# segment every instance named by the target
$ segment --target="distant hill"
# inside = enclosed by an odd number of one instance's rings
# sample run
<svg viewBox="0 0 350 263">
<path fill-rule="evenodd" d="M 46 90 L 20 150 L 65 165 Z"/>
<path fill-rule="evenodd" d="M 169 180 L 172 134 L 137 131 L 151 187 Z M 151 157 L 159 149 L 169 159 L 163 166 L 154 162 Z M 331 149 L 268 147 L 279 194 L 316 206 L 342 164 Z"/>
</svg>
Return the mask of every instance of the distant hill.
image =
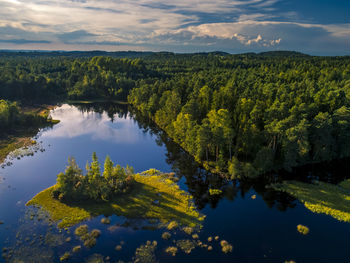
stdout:
<svg viewBox="0 0 350 263">
<path fill-rule="evenodd" d="M 309 57 L 311 56 L 300 52 L 292 51 L 270 51 L 268 52 L 262 52 L 257 54 L 258 56 L 271 57 Z"/>
<path fill-rule="evenodd" d="M 0 57 L 70 57 L 77 58 L 101 56 L 105 56 L 117 58 L 143 58 L 152 56 L 163 57 L 163 58 L 177 56 L 185 57 L 192 56 L 207 56 L 211 55 L 220 56 L 235 56 L 242 57 L 240 56 L 257 57 L 310 57 L 309 55 L 294 51 L 271 51 L 267 52 L 255 53 L 232 54 L 225 52 L 219 51 L 209 52 L 187 53 L 176 53 L 164 51 L 160 52 L 143 51 L 119 51 L 115 52 L 99 51 L 32 51 L 0 50 Z"/>
<path fill-rule="evenodd" d="M 107 56 L 117 58 L 139 58 L 149 56 L 155 53 L 153 52 L 149 52 L 127 51 L 110 52 L 104 51 L 16 51 L 0 50 L 0 57 L 9 57 L 13 56 L 28 57 L 74 57 L 79 58 L 84 57 Z"/>
</svg>

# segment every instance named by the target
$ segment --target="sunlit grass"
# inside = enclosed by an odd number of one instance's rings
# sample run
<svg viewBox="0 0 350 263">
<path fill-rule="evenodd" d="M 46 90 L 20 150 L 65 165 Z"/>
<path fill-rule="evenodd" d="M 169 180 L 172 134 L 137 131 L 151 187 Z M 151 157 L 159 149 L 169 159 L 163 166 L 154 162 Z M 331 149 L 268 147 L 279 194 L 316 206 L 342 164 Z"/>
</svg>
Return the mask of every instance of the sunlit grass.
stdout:
<svg viewBox="0 0 350 263">
<path fill-rule="evenodd" d="M 171 180 L 164 174 L 156 173 L 152 169 L 149 173 L 157 175 L 149 175 L 148 171 L 134 175 L 135 180 L 135 184 L 129 192 L 119 195 L 113 201 L 107 202 L 64 203 L 52 197 L 52 193 L 55 188 L 55 186 L 49 188 L 39 193 L 31 200 L 26 204 L 40 207 L 48 212 L 53 221 L 58 222 L 58 227 L 69 227 L 88 219 L 100 215 L 110 215 L 114 214 L 131 219 L 155 219 L 159 220 L 161 224 L 165 225 L 173 221 L 183 226 L 198 227 L 204 219 L 204 216 L 198 212 L 192 202 L 192 196 L 180 189 L 178 185 Z M 154 203 L 155 199 L 159 201 L 157 204 Z"/>
<path fill-rule="evenodd" d="M 313 184 L 305 183 L 297 181 L 286 181 L 281 184 L 275 185 L 273 187 L 274 189 L 284 191 L 298 199 L 304 204 L 306 208 L 315 213 L 323 213 L 331 216 L 340 221 L 350 222 L 350 180 L 346 180 L 337 185 L 321 182 Z"/>
</svg>

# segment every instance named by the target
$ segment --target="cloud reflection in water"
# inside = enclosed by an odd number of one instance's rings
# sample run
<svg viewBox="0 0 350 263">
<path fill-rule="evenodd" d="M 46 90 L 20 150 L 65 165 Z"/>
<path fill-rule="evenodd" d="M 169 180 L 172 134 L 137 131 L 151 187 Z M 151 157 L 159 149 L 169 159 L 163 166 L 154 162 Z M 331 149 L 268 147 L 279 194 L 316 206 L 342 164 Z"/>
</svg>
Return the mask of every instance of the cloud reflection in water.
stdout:
<svg viewBox="0 0 350 263">
<path fill-rule="evenodd" d="M 43 137 L 53 138 L 66 137 L 71 138 L 88 135 L 94 140 L 102 140 L 117 143 L 135 143 L 142 139 L 142 134 L 138 131 L 140 130 L 132 128 L 136 125 L 133 120 L 128 117 L 126 118 L 119 118 L 116 114 L 114 117 L 114 122 L 111 121 L 106 112 L 101 113 L 93 112 L 85 112 L 79 111 L 76 107 L 65 104 L 60 107 L 55 109 L 51 114 L 52 118 L 60 120 L 60 123 L 54 126 L 54 128 L 43 133 Z"/>
</svg>

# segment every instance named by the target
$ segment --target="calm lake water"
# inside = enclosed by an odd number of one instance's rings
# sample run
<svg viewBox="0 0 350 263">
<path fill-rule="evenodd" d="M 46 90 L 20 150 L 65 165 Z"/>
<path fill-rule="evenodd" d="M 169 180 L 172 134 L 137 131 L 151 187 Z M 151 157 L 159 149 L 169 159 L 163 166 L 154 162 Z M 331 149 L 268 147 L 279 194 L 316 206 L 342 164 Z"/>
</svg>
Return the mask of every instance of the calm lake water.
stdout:
<svg viewBox="0 0 350 263">
<path fill-rule="evenodd" d="M 55 224 L 51 226 L 44 220 L 38 220 L 36 209 L 24 206 L 26 202 L 39 192 L 55 183 L 57 174 L 64 170 L 69 156 L 74 156 L 80 167 L 85 167 L 86 160 L 91 160 L 91 154 L 95 151 L 101 161 L 108 154 L 114 162 L 125 166 L 129 164 L 138 172 L 154 168 L 166 172 L 175 172 L 180 179 L 179 183 L 181 188 L 191 193 L 200 212 L 207 215 L 198 238 L 206 243 L 209 236 L 218 236 L 233 245 L 233 253 L 223 254 L 219 243 L 213 242 L 213 251 L 208 251 L 204 248 L 195 248 L 189 256 L 180 251 L 174 258 L 163 251 L 172 244 L 173 238 L 168 241 L 162 240 L 161 235 L 165 229 L 153 230 L 141 229 L 142 223 L 135 221 L 123 225 L 125 218 L 111 216 L 111 225 L 104 225 L 100 223 L 102 216 L 86 221 L 90 229 L 96 228 L 102 231 L 96 246 L 91 249 L 84 248 L 67 262 L 85 262 L 93 253 L 111 257 L 109 262 L 131 261 L 137 247 L 149 240 L 156 240 L 158 244 L 155 254 L 159 262 L 284 262 L 288 260 L 299 262 L 350 262 L 349 249 L 350 224 L 341 222 L 329 216 L 321 214 L 314 214 L 293 198 L 285 194 L 265 189 L 266 184 L 277 179 L 271 175 L 258 181 L 226 182 L 201 170 L 192 159 L 152 124 L 129 112 L 126 106 L 110 105 L 84 105 L 76 106 L 64 104 L 52 111 L 52 117 L 62 121 L 52 128 L 41 130 L 37 137 L 45 151 L 39 151 L 33 155 L 13 160 L 13 164 L 0 170 L 0 221 L 4 222 L 0 227 L 0 247 L 13 250 L 12 262 L 26 262 L 31 254 L 38 257 L 32 262 L 59 262 L 59 256 L 81 243 L 73 234 L 75 227 L 68 233 L 63 230 L 61 234 Z M 334 168 L 327 166 L 299 170 L 288 176 L 301 176 L 305 174 L 316 174 L 328 181 L 337 182 L 346 177 L 337 163 Z M 299 223 L 310 227 L 310 233 L 305 236 L 298 233 L 296 227 Z M 219 196 L 209 196 L 208 188 L 223 189 L 223 194 Z M 177 230 L 176 240 L 189 237 Z M 114 249 L 121 241 L 125 242 L 121 251 Z M 54 241 L 42 244 L 41 239 L 50 240 L 50 235 Z M 68 237 L 72 237 L 70 242 L 64 241 Z M 251 199 L 254 194 L 257 199 Z"/>
</svg>

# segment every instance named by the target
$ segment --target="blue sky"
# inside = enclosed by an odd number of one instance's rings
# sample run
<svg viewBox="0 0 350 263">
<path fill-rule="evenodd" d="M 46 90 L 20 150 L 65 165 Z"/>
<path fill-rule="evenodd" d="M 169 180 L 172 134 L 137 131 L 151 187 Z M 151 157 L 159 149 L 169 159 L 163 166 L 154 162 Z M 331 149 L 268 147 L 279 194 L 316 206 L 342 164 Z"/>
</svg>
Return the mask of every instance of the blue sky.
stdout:
<svg viewBox="0 0 350 263">
<path fill-rule="evenodd" d="M 0 49 L 73 50 L 105 50 L 109 51 L 128 50 L 140 50 L 186 52 L 223 51 L 232 53 L 253 52 L 276 50 L 293 50 L 318 55 L 350 55 L 350 1 L 345 0 L 216 0 L 53 0 L 0 0 Z"/>
</svg>

